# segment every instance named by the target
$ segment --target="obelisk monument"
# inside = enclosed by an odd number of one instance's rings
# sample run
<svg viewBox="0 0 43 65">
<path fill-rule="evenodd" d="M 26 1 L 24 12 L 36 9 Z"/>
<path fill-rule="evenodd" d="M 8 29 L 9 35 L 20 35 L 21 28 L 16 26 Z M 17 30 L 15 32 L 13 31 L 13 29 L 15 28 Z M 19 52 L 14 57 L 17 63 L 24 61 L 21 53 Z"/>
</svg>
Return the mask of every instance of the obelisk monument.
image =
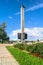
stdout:
<svg viewBox="0 0 43 65">
<path fill-rule="evenodd" d="M 24 6 L 22 4 L 21 9 L 21 41 L 23 44 L 24 40 Z"/>
</svg>

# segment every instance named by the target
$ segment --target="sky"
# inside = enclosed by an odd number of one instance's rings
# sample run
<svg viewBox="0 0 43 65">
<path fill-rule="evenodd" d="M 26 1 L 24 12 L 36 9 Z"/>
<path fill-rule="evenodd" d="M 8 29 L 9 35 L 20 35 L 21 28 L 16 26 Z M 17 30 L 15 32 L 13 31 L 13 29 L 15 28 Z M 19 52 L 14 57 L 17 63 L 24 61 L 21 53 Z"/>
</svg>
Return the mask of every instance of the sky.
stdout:
<svg viewBox="0 0 43 65">
<path fill-rule="evenodd" d="M 28 40 L 37 40 L 38 39 L 43 40 L 43 0 L 0 0 L 0 25 L 2 22 L 6 22 L 6 31 L 8 35 L 10 38 L 10 40 L 18 40 L 17 35 L 17 33 L 21 32 L 21 28 L 20 25 L 21 25 L 20 22 L 21 24 L 20 17 L 20 6 L 23 5 L 25 6 L 24 13 L 24 32 L 27 33 L 28 37 L 27 41 Z"/>
</svg>

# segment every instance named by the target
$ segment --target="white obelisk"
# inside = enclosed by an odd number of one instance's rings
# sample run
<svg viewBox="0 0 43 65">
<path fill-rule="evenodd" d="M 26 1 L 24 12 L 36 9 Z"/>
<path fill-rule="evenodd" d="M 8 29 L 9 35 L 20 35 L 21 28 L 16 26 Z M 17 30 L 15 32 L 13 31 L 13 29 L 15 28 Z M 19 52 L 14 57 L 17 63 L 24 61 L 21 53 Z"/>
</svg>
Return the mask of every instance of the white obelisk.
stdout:
<svg viewBox="0 0 43 65">
<path fill-rule="evenodd" d="M 24 6 L 21 6 L 21 41 L 23 44 L 24 38 Z"/>
</svg>

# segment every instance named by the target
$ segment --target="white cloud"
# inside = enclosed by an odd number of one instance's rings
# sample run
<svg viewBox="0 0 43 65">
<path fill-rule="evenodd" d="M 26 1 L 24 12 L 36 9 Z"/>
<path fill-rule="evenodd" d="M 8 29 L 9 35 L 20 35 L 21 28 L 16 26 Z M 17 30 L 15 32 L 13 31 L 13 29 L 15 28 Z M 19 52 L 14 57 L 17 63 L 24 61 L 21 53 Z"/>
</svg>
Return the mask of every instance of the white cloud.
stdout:
<svg viewBox="0 0 43 65">
<path fill-rule="evenodd" d="M 8 16 L 9 19 L 12 19 L 12 16 Z"/>
<path fill-rule="evenodd" d="M 43 8 L 43 3 L 42 3 L 40 4 L 39 4 L 27 9 L 26 12 L 29 11 L 38 10 L 36 9 Z"/>
<path fill-rule="evenodd" d="M 43 40 L 43 28 L 38 27 L 40 28 L 35 27 L 33 28 L 27 28 L 23 29 L 26 31 L 24 32 L 28 34 L 28 40 L 30 36 L 30 41 L 32 36 L 34 40 L 39 38 L 40 40 L 42 38 Z M 10 35 L 10 39 L 15 40 L 16 39 L 17 41 L 17 33 L 20 33 L 22 31 L 19 29 L 17 30 L 13 30 Z"/>
<path fill-rule="evenodd" d="M 26 9 L 25 12 L 32 11 L 36 10 L 40 8 L 43 8 L 43 3 L 36 5 Z M 18 12 L 14 15 L 19 15 L 21 13 L 19 12 Z"/>
</svg>

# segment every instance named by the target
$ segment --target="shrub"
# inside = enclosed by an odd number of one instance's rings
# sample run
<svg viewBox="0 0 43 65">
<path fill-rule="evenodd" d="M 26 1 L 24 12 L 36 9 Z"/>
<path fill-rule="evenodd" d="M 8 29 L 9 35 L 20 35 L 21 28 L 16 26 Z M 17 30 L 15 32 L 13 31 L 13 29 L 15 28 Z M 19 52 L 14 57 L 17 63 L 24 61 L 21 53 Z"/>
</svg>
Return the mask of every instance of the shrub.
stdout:
<svg viewBox="0 0 43 65">
<path fill-rule="evenodd" d="M 17 44 L 13 46 L 22 50 L 24 50 L 28 47 L 27 46 L 26 44 Z"/>
<path fill-rule="evenodd" d="M 34 44 L 27 47 L 27 51 L 34 53 L 36 53 L 40 55 L 41 56 L 43 56 L 43 44 L 39 43 L 41 44 Z"/>
</svg>

